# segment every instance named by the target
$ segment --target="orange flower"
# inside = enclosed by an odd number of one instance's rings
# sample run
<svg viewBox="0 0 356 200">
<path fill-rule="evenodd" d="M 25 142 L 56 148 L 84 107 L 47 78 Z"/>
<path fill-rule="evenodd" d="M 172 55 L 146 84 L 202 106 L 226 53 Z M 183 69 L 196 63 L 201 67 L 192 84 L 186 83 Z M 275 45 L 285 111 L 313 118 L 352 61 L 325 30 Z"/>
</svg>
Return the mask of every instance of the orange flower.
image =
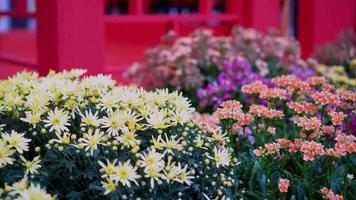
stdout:
<svg viewBox="0 0 356 200">
<path fill-rule="evenodd" d="M 321 124 L 321 121 L 316 117 L 309 118 L 304 116 L 303 117 L 299 117 L 297 120 L 297 124 L 298 126 L 303 128 L 308 131 L 313 130 L 319 128 L 320 128 Z"/>
<path fill-rule="evenodd" d="M 336 126 L 341 125 L 346 117 L 348 116 L 342 112 L 331 111 L 328 113 L 332 120 L 333 125 Z"/>
<path fill-rule="evenodd" d="M 334 192 L 332 190 L 325 187 L 324 187 L 320 190 L 323 195 L 329 200 L 343 200 L 343 196 L 341 195 L 334 194 Z"/>
<path fill-rule="evenodd" d="M 350 91 L 341 91 L 338 93 L 341 98 L 345 100 L 352 101 L 356 101 L 356 92 Z"/>
<path fill-rule="evenodd" d="M 331 92 L 326 91 L 323 91 L 319 92 L 315 92 L 312 96 L 312 97 L 316 103 L 323 105 L 332 104 L 339 104 L 340 102 L 340 98 L 336 95 L 331 93 Z"/>
<path fill-rule="evenodd" d="M 262 147 L 260 146 L 259 148 L 254 150 L 254 154 L 259 157 L 263 155 L 264 151 Z"/>
<path fill-rule="evenodd" d="M 316 86 L 321 86 L 323 90 L 328 91 L 330 91 L 334 89 L 334 87 L 330 84 L 329 83 L 325 77 L 311 77 L 306 80 L 306 81 L 309 85 Z"/>
<path fill-rule="evenodd" d="M 262 92 L 263 91 L 268 89 L 268 87 L 260 81 L 256 81 L 250 84 L 244 85 L 243 85 L 241 89 L 242 92 L 246 94 L 258 94 Z"/>
<path fill-rule="evenodd" d="M 286 87 L 295 83 L 296 82 L 302 81 L 300 79 L 293 75 L 281 75 L 283 76 L 276 77 L 271 80 L 271 82 L 279 87 Z"/>
<path fill-rule="evenodd" d="M 268 133 L 272 135 L 274 135 L 276 132 L 276 128 L 274 127 L 268 127 L 267 130 Z"/>
<path fill-rule="evenodd" d="M 312 114 L 316 112 L 316 106 L 314 104 L 307 102 L 303 101 L 299 102 L 295 102 L 291 101 L 293 102 L 288 102 L 287 105 L 289 108 L 293 110 L 299 114 L 303 112 L 307 113 L 311 113 Z"/>
<path fill-rule="evenodd" d="M 259 117 L 263 117 L 271 119 L 276 118 L 280 118 L 284 116 L 283 112 L 278 110 L 270 109 L 269 110 L 266 106 L 260 105 L 252 105 L 250 106 L 250 110 L 249 112 L 254 115 L 257 115 Z"/>
<path fill-rule="evenodd" d="M 290 183 L 288 179 L 285 179 L 279 178 L 278 187 L 279 187 L 279 191 L 283 193 L 284 193 L 288 192 L 289 184 Z"/>
<path fill-rule="evenodd" d="M 227 101 L 226 101 L 221 104 L 221 107 L 224 108 L 228 108 L 234 110 L 241 110 L 242 106 L 240 102 L 231 100 Z"/>
<path fill-rule="evenodd" d="M 311 161 L 314 160 L 315 157 L 319 155 L 324 155 L 325 153 L 324 147 L 323 144 L 312 141 L 304 141 L 301 145 L 300 151 L 302 152 L 304 156 L 303 155 L 303 160 L 307 161 Z"/>
<path fill-rule="evenodd" d="M 277 88 L 273 88 L 271 89 L 267 89 L 263 90 L 260 92 L 260 96 L 258 96 L 262 99 L 286 99 L 287 95 L 287 94 L 286 90 Z"/>
</svg>

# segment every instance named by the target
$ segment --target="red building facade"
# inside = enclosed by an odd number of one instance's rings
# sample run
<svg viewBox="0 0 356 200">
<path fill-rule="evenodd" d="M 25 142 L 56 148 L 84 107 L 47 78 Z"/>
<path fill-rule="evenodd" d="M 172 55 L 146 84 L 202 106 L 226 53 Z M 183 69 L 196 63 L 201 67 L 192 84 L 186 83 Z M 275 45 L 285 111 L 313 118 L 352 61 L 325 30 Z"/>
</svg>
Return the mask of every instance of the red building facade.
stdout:
<svg viewBox="0 0 356 200">
<path fill-rule="evenodd" d="M 36 8 L 31 10 L 29 0 L 11 0 L 11 9 L 0 11 L 0 17 L 4 18 L 8 17 L 24 19 L 32 19 L 36 21 L 36 29 L 29 34 L 30 41 L 26 38 L 28 33 L 13 29 L 0 34 L 0 63 L 4 66 L 1 73 L 6 75 L 16 71 L 18 66 L 28 66 L 33 70 L 46 74 L 50 69 L 59 70 L 74 68 L 86 68 L 91 73 L 111 73 L 118 78 L 133 62 L 143 60 L 143 50 L 154 45 L 159 41 L 160 36 L 173 29 L 179 34 L 184 35 L 199 27 L 208 27 L 214 29 L 217 35 L 228 34 L 232 26 L 236 24 L 255 28 L 260 31 L 265 31 L 270 27 L 283 28 L 283 5 L 289 0 L 210 0 L 164 1 L 170 4 L 164 5 L 158 0 L 54 0 L 32 0 Z M 308 56 L 316 46 L 334 39 L 339 31 L 346 28 L 356 31 L 356 0 L 294 0 L 288 12 L 293 14 L 295 24 L 291 26 L 295 35 L 301 43 L 304 56 Z M 24 51 L 23 55 L 18 52 Z"/>
</svg>

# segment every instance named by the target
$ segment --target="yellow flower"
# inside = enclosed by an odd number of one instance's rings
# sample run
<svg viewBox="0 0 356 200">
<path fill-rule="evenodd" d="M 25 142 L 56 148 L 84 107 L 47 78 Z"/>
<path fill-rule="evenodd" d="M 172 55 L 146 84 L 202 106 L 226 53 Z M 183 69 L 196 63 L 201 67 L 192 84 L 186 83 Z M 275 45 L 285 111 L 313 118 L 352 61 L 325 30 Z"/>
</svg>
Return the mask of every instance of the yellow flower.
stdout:
<svg viewBox="0 0 356 200">
<path fill-rule="evenodd" d="M 106 160 L 107 164 L 105 165 L 103 162 L 99 161 L 98 162 L 98 163 L 101 167 L 100 172 L 105 173 L 102 176 L 103 178 L 112 176 L 114 174 L 116 167 L 115 165 L 117 161 L 116 158 L 112 163 L 108 160 Z"/>
<path fill-rule="evenodd" d="M 111 111 L 112 113 L 113 109 L 113 108 L 117 107 L 119 100 L 118 96 L 112 93 L 107 93 L 109 94 L 105 94 L 100 98 L 99 102 L 100 100 L 99 106 L 102 107 L 102 110 Z"/>
<path fill-rule="evenodd" d="M 54 111 L 49 111 L 48 116 L 46 120 L 42 120 L 46 123 L 45 126 L 46 127 L 50 127 L 50 130 L 48 131 L 59 131 L 57 132 L 67 131 L 68 133 L 69 129 L 65 126 L 70 126 L 70 124 L 68 122 L 69 118 L 70 119 L 67 112 L 63 111 L 63 110 L 56 107 Z"/>
<path fill-rule="evenodd" d="M 172 136 L 169 138 L 166 133 L 165 136 L 165 140 L 161 139 L 161 143 L 164 145 L 162 146 L 166 148 L 165 149 L 164 153 L 167 153 L 172 155 L 174 154 L 173 151 L 175 149 L 177 149 L 181 147 L 181 143 L 180 145 L 179 142 L 182 138 L 180 138 L 176 140 L 177 135 L 173 136 Z"/>
<path fill-rule="evenodd" d="M 6 141 L 9 145 L 11 148 L 15 148 L 17 152 L 21 154 L 25 151 L 28 151 L 28 144 L 31 140 L 24 137 L 25 134 L 23 133 L 18 133 L 12 129 L 11 134 L 6 133 L 2 136 L 4 141 Z"/>
<path fill-rule="evenodd" d="M 172 117 L 171 118 L 172 122 L 174 123 L 178 123 L 182 125 L 184 124 L 192 118 L 192 111 L 188 109 L 189 110 L 179 111 L 174 112 Z"/>
<path fill-rule="evenodd" d="M 13 155 L 15 151 L 9 148 L 4 141 L 0 140 L 0 168 L 1 168 L 7 165 L 8 164 L 13 164 L 14 159 L 9 156 L 11 156 Z"/>
<path fill-rule="evenodd" d="M 157 139 L 152 136 L 151 143 L 153 144 L 153 148 L 157 149 L 161 149 L 163 148 L 163 144 L 162 141 L 161 143 L 162 139 L 160 134 L 157 138 Z"/>
<path fill-rule="evenodd" d="M 119 112 L 109 112 L 109 113 L 108 117 L 105 117 L 101 120 L 103 129 L 104 128 L 107 128 L 107 133 L 111 136 L 115 136 L 119 135 L 119 130 L 125 126 L 125 117 Z"/>
<path fill-rule="evenodd" d="M 342 66 L 335 66 L 337 65 L 333 66 L 332 65 L 331 70 L 332 72 L 340 74 L 344 74 L 345 72 L 344 67 Z"/>
<path fill-rule="evenodd" d="M 225 137 L 228 135 L 226 134 L 228 133 L 222 134 L 222 131 L 219 129 L 215 130 L 213 132 L 213 139 L 214 137 L 215 141 L 220 142 L 224 141 L 229 137 Z"/>
<path fill-rule="evenodd" d="M 133 132 L 135 131 L 130 131 L 126 128 L 124 129 L 123 130 L 123 134 L 117 137 L 116 136 L 117 141 L 119 141 L 121 143 L 125 146 L 131 146 L 131 147 L 135 146 L 138 140 L 136 138 L 137 135 Z"/>
<path fill-rule="evenodd" d="M 177 180 L 179 180 L 179 176 L 182 172 L 182 169 L 180 165 L 177 166 L 169 167 L 164 170 L 164 174 L 163 179 L 167 181 L 168 183 L 172 183 L 174 181 L 180 182 Z"/>
<path fill-rule="evenodd" d="M 193 176 L 191 176 L 191 172 L 189 171 L 187 171 L 187 166 L 188 168 L 187 164 L 181 171 L 178 177 L 177 181 L 181 183 L 184 183 L 188 185 L 191 185 L 192 181 L 192 179 L 196 178 Z"/>
<path fill-rule="evenodd" d="M 160 181 L 160 179 L 164 177 L 164 173 L 163 175 L 161 172 L 163 168 L 158 168 L 155 166 L 147 166 L 144 171 L 145 172 L 145 176 L 146 178 L 150 178 L 150 184 L 151 188 L 154 188 L 154 182 L 156 181 Z"/>
<path fill-rule="evenodd" d="M 216 147 L 214 147 L 214 157 L 207 156 L 211 159 L 215 161 L 216 167 L 218 167 L 223 166 L 221 167 L 229 166 L 230 164 L 231 159 L 231 155 L 230 154 L 226 148 L 222 147 L 219 149 Z"/>
<path fill-rule="evenodd" d="M 34 185 L 30 184 L 32 185 L 28 188 L 24 190 L 19 192 L 19 196 L 15 199 L 18 200 L 53 200 L 54 198 L 38 185 Z"/>
<path fill-rule="evenodd" d="M 166 125 L 166 122 L 163 112 L 162 112 L 156 111 L 158 112 L 151 113 L 146 119 L 146 120 L 148 123 L 148 125 L 155 129 L 162 129 L 168 127 L 168 125 Z"/>
<path fill-rule="evenodd" d="M 94 134 L 92 134 L 92 131 L 89 131 L 89 133 L 84 135 L 84 138 L 80 138 L 79 141 L 82 146 L 85 147 L 85 151 L 90 151 L 90 155 L 93 155 L 94 151 L 95 150 L 97 149 L 99 144 L 103 144 L 102 142 L 104 138 L 104 132 L 101 132 L 100 129 L 96 129 Z"/>
<path fill-rule="evenodd" d="M 192 113 L 194 112 L 194 108 L 191 108 L 191 104 L 190 104 L 188 99 L 184 97 L 183 97 L 179 94 L 176 93 L 178 92 L 171 94 L 172 95 L 176 95 L 176 99 L 174 100 L 173 101 L 173 102 L 175 105 L 177 111 L 186 111 Z"/>
<path fill-rule="evenodd" d="M 94 114 L 90 111 L 86 110 L 84 114 L 83 115 L 80 111 L 79 115 L 81 116 L 81 126 L 89 126 L 98 127 L 100 124 L 100 120 L 98 118 L 98 114 L 97 110 Z"/>
<path fill-rule="evenodd" d="M 137 174 L 136 169 L 137 168 L 132 167 L 129 160 L 123 164 L 120 161 L 117 167 L 116 166 L 114 175 L 111 176 L 112 180 L 119 182 L 124 186 L 132 187 L 131 186 L 131 182 L 133 182 L 137 185 L 138 185 L 137 181 L 141 176 Z"/>
<path fill-rule="evenodd" d="M 141 167 L 151 167 L 159 169 L 163 168 L 164 165 L 163 156 L 162 154 L 157 152 L 153 149 L 148 152 L 148 154 L 144 153 L 138 155 L 138 156 L 141 160 L 140 159 Z"/>
<path fill-rule="evenodd" d="M 64 132 L 66 133 L 60 133 L 56 132 L 56 135 L 58 139 L 53 139 L 52 141 L 57 143 L 59 144 L 63 144 L 65 145 L 70 144 L 71 138 L 71 137 L 70 133 Z"/>
<path fill-rule="evenodd" d="M 204 141 L 201 137 L 201 135 L 197 136 L 194 142 L 195 142 L 195 147 L 206 149 L 206 147 L 203 147 L 204 143 Z"/>
<path fill-rule="evenodd" d="M 101 182 L 102 185 L 105 190 L 104 195 L 106 195 L 114 191 L 116 188 L 118 184 L 112 180 L 108 179 L 106 180 Z"/>
<path fill-rule="evenodd" d="M 42 113 L 40 112 L 35 112 L 27 111 L 29 112 L 25 112 L 26 116 L 25 118 L 20 118 L 20 120 L 21 120 L 28 123 L 32 124 L 34 128 L 41 120 L 41 117 Z"/>
<path fill-rule="evenodd" d="M 48 104 L 50 99 L 49 94 L 38 89 L 34 89 L 26 98 L 25 106 L 29 108 L 33 113 L 42 113 L 48 107 L 46 107 Z"/>
<path fill-rule="evenodd" d="M 26 160 L 23 156 L 20 156 L 20 159 L 24 162 L 21 164 L 25 167 L 26 167 L 25 175 L 30 174 L 28 173 L 33 174 L 38 174 L 38 169 L 41 168 L 40 161 L 41 163 L 40 156 L 33 157 L 35 158 L 31 161 Z"/>
<path fill-rule="evenodd" d="M 14 184 L 10 187 L 14 190 L 18 192 L 27 189 L 28 185 L 28 179 L 26 175 L 24 178 L 23 178 L 19 181 L 14 183 Z"/>
</svg>

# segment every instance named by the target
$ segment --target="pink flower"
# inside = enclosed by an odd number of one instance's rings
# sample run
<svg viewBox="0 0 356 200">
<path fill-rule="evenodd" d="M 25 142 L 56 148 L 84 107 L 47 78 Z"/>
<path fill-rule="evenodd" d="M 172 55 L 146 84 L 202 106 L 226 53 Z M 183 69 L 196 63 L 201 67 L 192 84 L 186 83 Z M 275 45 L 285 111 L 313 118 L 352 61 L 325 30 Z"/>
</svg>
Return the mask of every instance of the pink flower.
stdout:
<svg viewBox="0 0 356 200">
<path fill-rule="evenodd" d="M 234 110 L 241 110 L 242 106 L 240 102 L 231 100 L 227 101 L 226 101 L 221 104 L 221 107 L 224 108 L 228 108 Z"/>
<path fill-rule="evenodd" d="M 267 130 L 268 133 L 272 135 L 274 135 L 276 132 L 276 128 L 274 127 L 268 127 Z"/>
<path fill-rule="evenodd" d="M 342 112 L 331 111 L 328 113 L 332 120 L 333 125 L 336 126 L 341 125 L 346 117 L 348 116 Z"/>
<path fill-rule="evenodd" d="M 260 81 L 257 81 L 253 82 L 253 83 L 242 86 L 241 91 L 246 94 L 258 94 L 268 89 L 268 87 Z"/>
<path fill-rule="evenodd" d="M 343 200 L 343 196 L 341 195 L 334 194 L 334 192 L 332 190 L 325 187 L 324 187 L 319 191 L 329 200 Z"/>
<path fill-rule="evenodd" d="M 326 154 L 325 153 L 325 152 L 323 144 L 312 141 L 303 141 L 301 145 L 300 150 L 303 154 L 303 160 L 308 161 L 312 161 L 317 156 Z"/>
<path fill-rule="evenodd" d="M 313 130 L 319 128 L 320 128 L 321 124 L 321 121 L 316 117 L 309 118 L 304 116 L 303 117 L 299 117 L 297 120 L 297 125 L 302 128 L 303 128 L 308 131 Z"/>
<path fill-rule="evenodd" d="M 284 179 L 280 178 L 278 184 L 279 190 L 281 193 L 285 193 L 288 192 L 289 185 L 290 183 L 288 179 Z"/>
<path fill-rule="evenodd" d="M 307 113 L 311 113 L 312 114 L 316 112 L 316 106 L 314 104 L 307 102 L 303 101 L 299 102 L 295 102 L 291 101 L 293 102 L 287 102 L 287 106 L 291 109 L 298 113 L 299 114 L 303 112 Z"/>
<path fill-rule="evenodd" d="M 350 91 L 340 91 L 339 94 L 340 97 L 345 100 L 352 101 L 356 101 L 356 92 Z"/>
<path fill-rule="evenodd" d="M 252 105 L 251 104 L 249 113 L 254 114 L 252 115 L 257 115 L 259 117 L 263 117 L 271 119 L 276 118 L 280 118 L 284 116 L 283 112 L 278 110 L 273 109 L 269 109 L 265 106 L 261 105 Z"/>
<path fill-rule="evenodd" d="M 259 148 L 254 150 L 254 154 L 259 157 L 263 155 L 264 151 L 262 147 L 260 146 Z"/>
<path fill-rule="evenodd" d="M 330 93 L 332 92 L 324 91 L 320 91 L 322 92 L 317 92 L 312 95 L 312 97 L 316 103 L 323 105 L 332 104 L 338 104 L 340 103 L 340 99 L 337 95 Z"/>
<path fill-rule="evenodd" d="M 262 99 L 286 99 L 287 95 L 287 91 L 283 89 L 277 88 L 274 88 L 270 89 L 263 90 L 260 92 L 260 96 L 258 96 Z"/>
</svg>

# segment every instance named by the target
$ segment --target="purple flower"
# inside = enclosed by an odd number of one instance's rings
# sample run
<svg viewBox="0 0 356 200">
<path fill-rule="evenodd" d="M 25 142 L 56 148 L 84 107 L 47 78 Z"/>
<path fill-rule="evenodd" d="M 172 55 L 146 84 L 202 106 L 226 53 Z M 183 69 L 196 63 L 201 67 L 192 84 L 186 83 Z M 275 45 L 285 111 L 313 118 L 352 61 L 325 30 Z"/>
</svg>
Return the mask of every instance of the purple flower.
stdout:
<svg viewBox="0 0 356 200">
<path fill-rule="evenodd" d="M 231 61 L 225 62 L 222 70 L 218 76 L 217 79 L 210 83 L 204 88 L 198 90 L 197 95 L 200 100 L 204 100 L 204 106 L 212 105 L 217 106 L 222 102 L 229 99 L 234 98 L 234 94 L 240 89 L 242 85 L 250 83 L 257 80 L 264 80 L 262 75 L 258 72 L 254 72 L 251 68 L 251 63 L 245 59 L 240 57 L 237 57 Z"/>
</svg>

